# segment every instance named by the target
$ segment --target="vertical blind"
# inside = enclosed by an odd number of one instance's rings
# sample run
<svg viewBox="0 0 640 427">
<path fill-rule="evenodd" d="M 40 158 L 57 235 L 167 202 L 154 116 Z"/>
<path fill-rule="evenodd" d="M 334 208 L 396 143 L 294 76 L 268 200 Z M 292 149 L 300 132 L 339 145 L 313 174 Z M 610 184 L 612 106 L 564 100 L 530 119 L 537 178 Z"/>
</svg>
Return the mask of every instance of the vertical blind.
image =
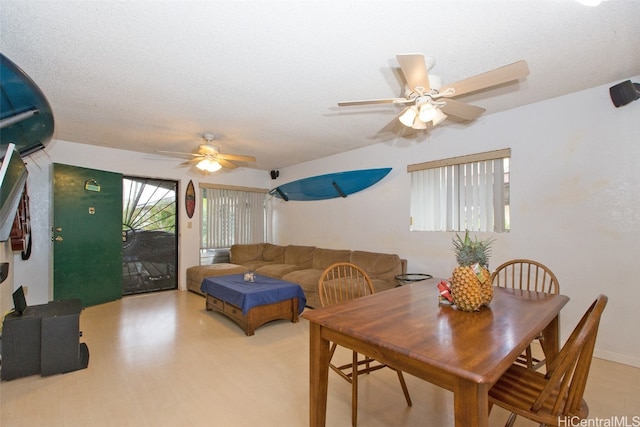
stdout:
<svg viewBox="0 0 640 427">
<path fill-rule="evenodd" d="M 504 171 L 511 151 L 507 149 L 493 152 L 455 158 L 409 166 L 408 170 L 411 174 L 411 229 L 429 231 L 506 231 L 508 227 L 508 170 Z"/>
<path fill-rule="evenodd" d="M 262 191 L 250 191 L 221 188 L 202 188 L 203 193 L 202 202 L 202 249 L 228 248 L 234 244 L 241 244 L 260 243 L 265 241 L 266 233 L 266 193 Z"/>
</svg>

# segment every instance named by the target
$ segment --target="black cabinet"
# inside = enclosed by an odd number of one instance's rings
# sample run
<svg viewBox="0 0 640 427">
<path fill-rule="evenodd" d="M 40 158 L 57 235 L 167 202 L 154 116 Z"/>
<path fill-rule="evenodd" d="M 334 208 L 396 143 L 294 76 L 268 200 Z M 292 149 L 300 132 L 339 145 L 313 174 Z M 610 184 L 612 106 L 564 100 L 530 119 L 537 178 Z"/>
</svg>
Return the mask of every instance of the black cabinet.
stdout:
<svg viewBox="0 0 640 427">
<path fill-rule="evenodd" d="M 82 308 L 82 303 L 78 298 L 73 300 L 54 301 L 46 304 L 27 307 L 21 316 L 13 313 L 6 316 L 3 324 L 2 347 L 2 366 L 0 370 L 1 380 L 9 380 L 39 373 L 43 376 L 73 371 L 88 367 L 88 349 L 86 344 L 80 343 L 79 318 Z"/>
<path fill-rule="evenodd" d="M 19 317 L 9 313 L 5 318 L 3 326 L 2 339 L 2 363 L 0 371 L 1 380 L 8 380 L 36 374 L 40 373 L 40 366 L 41 318 L 28 314 Z"/>
</svg>

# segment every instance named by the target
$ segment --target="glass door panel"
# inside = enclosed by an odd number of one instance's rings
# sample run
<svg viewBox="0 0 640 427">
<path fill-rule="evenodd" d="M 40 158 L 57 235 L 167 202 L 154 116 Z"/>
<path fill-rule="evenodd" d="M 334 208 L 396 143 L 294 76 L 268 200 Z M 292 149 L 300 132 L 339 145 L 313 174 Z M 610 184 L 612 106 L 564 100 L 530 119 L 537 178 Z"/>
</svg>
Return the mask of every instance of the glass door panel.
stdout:
<svg viewBox="0 0 640 427">
<path fill-rule="evenodd" d="M 122 223 L 123 257 L 123 295 L 173 289 L 177 289 L 177 243 L 176 198 L 177 182 L 173 181 L 134 177 L 123 177 L 123 219 Z"/>
</svg>

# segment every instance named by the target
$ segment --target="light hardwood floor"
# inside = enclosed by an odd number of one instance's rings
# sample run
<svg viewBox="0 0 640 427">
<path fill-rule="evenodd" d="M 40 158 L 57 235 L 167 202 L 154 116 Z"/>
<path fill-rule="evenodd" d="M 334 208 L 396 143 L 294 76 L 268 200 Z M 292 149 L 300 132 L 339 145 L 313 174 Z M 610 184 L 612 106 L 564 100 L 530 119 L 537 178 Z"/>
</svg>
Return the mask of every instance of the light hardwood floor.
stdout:
<svg viewBox="0 0 640 427">
<path fill-rule="evenodd" d="M 246 337 L 238 326 L 222 315 L 204 311 L 204 298 L 187 291 L 170 291 L 124 298 L 118 301 L 88 308 L 81 315 L 82 341 L 87 343 L 90 351 L 90 361 L 87 369 L 66 374 L 47 377 L 33 376 L 0 383 L 1 427 L 34 426 L 232 426 L 299 427 L 308 425 L 308 323 L 303 318 L 297 325 L 286 321 L 276 321 L 259 328 L 253 337 Z M 395 374 L 388 369 L 363 377 L 360 383 L 359 416 L 358 425 L 362 427 L 415 426 L 453 426 L 452 394 L 409 375 L 406 376 L 414 407 L 407 407 Z M 594 359 L 586 394 L 591 411 L 590 417 L 604 419 L 627 416 L 627 422 L 640 421 L 640 369 Z M 327 427 L 350 426 L 350 385 L 330 371 Z M 490 426 L 502 426 L 508 414 L 496 407 L 490 417 Z M 531 426 L 535 424 L 519 418 L 516 426 Z M 345 351 L 339 355 L 349 360 L 349 353 Z"/>
</svg>

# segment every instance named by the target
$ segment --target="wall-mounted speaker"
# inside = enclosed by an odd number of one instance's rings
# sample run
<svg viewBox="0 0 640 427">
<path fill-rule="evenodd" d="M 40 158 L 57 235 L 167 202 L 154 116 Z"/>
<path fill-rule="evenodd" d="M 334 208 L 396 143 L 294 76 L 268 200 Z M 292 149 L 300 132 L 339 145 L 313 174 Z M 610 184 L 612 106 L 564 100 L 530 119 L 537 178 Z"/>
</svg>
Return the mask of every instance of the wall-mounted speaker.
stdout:
<svg viewBox="0 0 640 427">
<path fill-rule="evenodd" d="M 277 170 L 271 170 L 270 173 L 271 178 L 275 180 L 279 175 L 279 171 Z"/>
<path fill-rule="evenodd" d="M 636 83 L 633 83 L 629 80 L 626 81 L 613 86 L 609 88 L 611 99 L 616 108 L 627 104 L 635 100 L 640 99 L 640 84 Z"/>
</svg>

